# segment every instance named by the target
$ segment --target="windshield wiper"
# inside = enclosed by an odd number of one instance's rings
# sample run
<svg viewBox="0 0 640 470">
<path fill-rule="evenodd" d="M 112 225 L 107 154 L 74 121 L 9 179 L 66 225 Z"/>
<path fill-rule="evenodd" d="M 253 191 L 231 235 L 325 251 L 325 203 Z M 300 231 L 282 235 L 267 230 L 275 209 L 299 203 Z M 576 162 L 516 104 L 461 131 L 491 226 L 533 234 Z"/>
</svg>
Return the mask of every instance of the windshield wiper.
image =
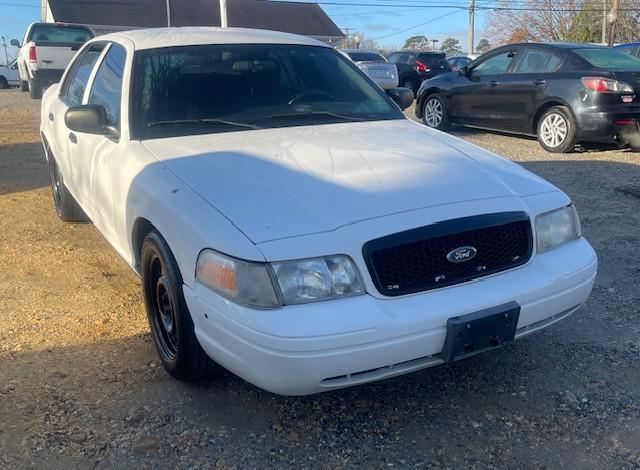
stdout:
<svg viewBox="0 0 640 470">
<path fill-rule="evenodd" d="M 309 112 L 286 113 L 270 115 L 267 119 L 280 119 L 287 118 L 310 117 L 328 117 L 335 118 L 343 120 L 352 121 L 365 121 L 365 119 L 331 112 L 327 111 L 311 111 Z"/>
<path fill-rule="evenodd" d="M 257 130 L 261 128 L 251 124 L 231 121 L 215 118 L 205 118 L 203 119 L 184 119 L 160 121 L 152 122 L 148 124 L 148 127 L 166 127 L 186 125 L 198 125 L 203 126 L 216 125 L 220 125 L 251 129 Z"/>
</svg>

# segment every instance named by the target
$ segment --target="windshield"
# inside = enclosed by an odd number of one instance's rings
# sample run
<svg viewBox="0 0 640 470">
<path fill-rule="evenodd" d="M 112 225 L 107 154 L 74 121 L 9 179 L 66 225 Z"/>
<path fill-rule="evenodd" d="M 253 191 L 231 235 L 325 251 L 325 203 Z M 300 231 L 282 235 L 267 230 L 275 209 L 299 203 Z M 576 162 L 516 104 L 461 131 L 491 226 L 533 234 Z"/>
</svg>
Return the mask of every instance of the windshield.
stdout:
<svg viewBox="0 0 640 470">
<path fill-rule="evenodd" d="M 141 139 L 203 133 L 226 132 L 251 128 L 267 128 L 343 122 L 400 119 L 405 117 L 383 91 L 374 85 L 347 59 L 332 49 L 324 47 L 293 45 L 203 45 L 145 50 L 136 53 L 132 85 L 133 115 L 133 136 Z"/>
<path fill-rule="evenodd" d="M 627 71 L 640 71 L 640 60 L 629 55 L 616 50 L 604 48 L 577 48 L 572 51 L 593 66 L 610 70 Z"/>
<path fill-rule="evenodd" d="M 51 24 L 37 24 L 33 26 L 28 40 L 38 42 L 65 43 L 83 43 L 92 38 L 92 34 L 87 28 L 71 26 L 66 26 Z"/>
<path fill-rule="evenodd" d="M 373 61 L 380 62 L 386 62 L 385 58 L 378 54 L 369 52 L 348 52 L 349 57 L 354 61 L 357 62 Z"/>
</svg>

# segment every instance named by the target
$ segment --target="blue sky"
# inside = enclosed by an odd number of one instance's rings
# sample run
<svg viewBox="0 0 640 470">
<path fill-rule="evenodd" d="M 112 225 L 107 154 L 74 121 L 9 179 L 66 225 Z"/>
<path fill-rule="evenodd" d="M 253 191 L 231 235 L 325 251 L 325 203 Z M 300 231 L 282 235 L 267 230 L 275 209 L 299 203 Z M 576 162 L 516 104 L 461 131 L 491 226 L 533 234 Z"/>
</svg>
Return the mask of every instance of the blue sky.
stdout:
<svg viewBox="0 0 640 470">
<path fill-rule="evenodd" d="M 377 39 L 380 44 L 386 46 L 401 46 L 406 38 L 416 34 L 422 34 L 431 39 L 435 38 L 441 41 L 448 36 L 456 37 L 464 47 L 466 43 L 468 16 L 466 10 L 447 8 L 426 8 L 424 3 L 466 5 L 466 0 L 426 0 L 419 2 L 412 0 L 325 0 L 330 3 L 343 3 L 378 4 L 381 6 L 327 5 L 323 3 L 322 7 L 340 28 L 348 27 L 364 33 L 365 37 Z M 0 0 L 0 36 L 21 39 L 29 22 L 39 21 L 39 0 Z M 476 14 L 476 44 L 482 36 L 483 12 Z M 16 50 L 11 46 L 8 53 L 15 56 Z M 0 50 L 0 62 L 4 62 L 4 54 Z"/>
</svg>

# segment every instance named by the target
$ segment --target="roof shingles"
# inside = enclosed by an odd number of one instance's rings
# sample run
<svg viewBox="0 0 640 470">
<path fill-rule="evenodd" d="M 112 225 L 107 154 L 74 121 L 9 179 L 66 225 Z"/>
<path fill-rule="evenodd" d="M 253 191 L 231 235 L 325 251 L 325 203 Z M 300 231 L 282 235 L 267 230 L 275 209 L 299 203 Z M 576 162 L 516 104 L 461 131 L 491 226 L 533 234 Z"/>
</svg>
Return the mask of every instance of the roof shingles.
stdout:
<svg viewBox="0 0 640 470">
<path fill-rule="evenodd" d="M 228 0 L 229 26 L 271 30 L 318 37 L 344 37 L 343 33 L 318 5 L 312 3 L 278 2 L 266 0 Z M 99 25 L 141 27 L 162 27 L 167 26 L 166 0 L 48 0 L 55 21 Z M 170 0 L 171 26 L 220 26 L 219 4 L 217 0 Z"/>
</svg>

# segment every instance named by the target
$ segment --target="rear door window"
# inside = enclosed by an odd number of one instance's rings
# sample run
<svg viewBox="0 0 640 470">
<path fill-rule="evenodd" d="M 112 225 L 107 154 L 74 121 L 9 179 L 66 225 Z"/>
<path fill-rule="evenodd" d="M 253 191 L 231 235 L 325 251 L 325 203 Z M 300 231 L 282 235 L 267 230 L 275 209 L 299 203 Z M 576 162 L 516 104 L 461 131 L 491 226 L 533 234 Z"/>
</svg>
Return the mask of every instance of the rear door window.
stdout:
<svg viewBox="0 0 640 470">
<path fill-rule="evenodd" d="M 89 99 L 89 104 L 98 104 L 104 107 L 110 124 L 117 128 L 120 126 L 120 118 L 123 75 L 126 56 L 126 51 L 120 44 L 112 44 L 99 67 L 94 80 Z"/>
<path fill-rule="evenodd" d="M 103 49 L 104 45 L 92 45 L 89 49 L 77 58 L 72 67 L 63 85 L 61 95 L 65 102 L 70 106 L 77 106 L 81 104 L 91 72 L 95 64 Z"/>
<path fill-rule="evenodd" d="M 632 56 L 634 57 L 638 57 L 640 50 L 640 46 L 620 46 L 615 49 L 619 51 Z"/>
<path fill-rule="evenodd" d="M 531 73 L 551 73 L 558 69 L 561 60 L 557 55 L 547 50 L 539 48 L 527 48 L 516 66 L 513 72 L 522 74 Z"/>
</svg>

